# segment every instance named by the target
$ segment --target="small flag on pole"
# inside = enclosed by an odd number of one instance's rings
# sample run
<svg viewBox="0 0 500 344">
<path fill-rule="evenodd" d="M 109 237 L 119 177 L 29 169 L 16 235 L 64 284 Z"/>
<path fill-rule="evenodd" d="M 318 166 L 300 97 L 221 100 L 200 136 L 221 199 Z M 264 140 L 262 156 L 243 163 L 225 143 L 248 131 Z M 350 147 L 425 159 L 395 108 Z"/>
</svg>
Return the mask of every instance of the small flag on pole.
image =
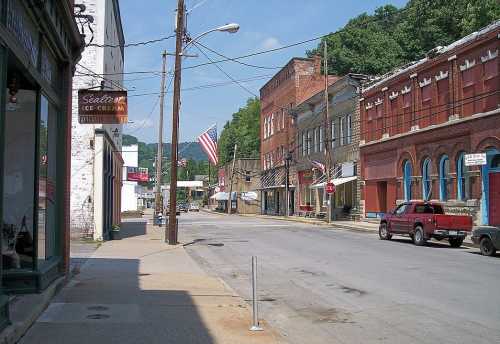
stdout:
<svg viewBox="0 0 500 344">
<path fill-rule="evenodd" d="M 325 165 L 322 163 L 318 161 L 314 160 L 312 161 L 311 162 L 312 166 L 313 164 L 313 168 L 317 168 L 318 169 L 323 173 L 325 173 Z"/>
<path fill-rule="evenodd" d="M 217 144 L 217 130 L 216 125 L 214 125 L 208 129 L 204 132 L 198 137 L 198 141 L 207 155 L 210 161 L 213 165 L 217 165 L 218 161 Z"/>
</svg>

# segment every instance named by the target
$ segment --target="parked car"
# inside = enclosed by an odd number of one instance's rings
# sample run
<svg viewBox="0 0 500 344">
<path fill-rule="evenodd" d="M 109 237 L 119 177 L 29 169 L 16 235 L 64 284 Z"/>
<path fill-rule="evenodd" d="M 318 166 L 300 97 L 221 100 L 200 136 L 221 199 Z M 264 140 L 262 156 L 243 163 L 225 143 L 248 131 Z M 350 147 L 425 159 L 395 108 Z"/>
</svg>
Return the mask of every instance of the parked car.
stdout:
<svg viewBox="0 0 500 344">
<path fill-rule="evenodd" d="M 179 206 L 179 210 L 184 212 L 188 212 L 189 208 L 188 204 L 186 203 L 180 203 Z"/>
<path fill-rule="evenodd" d="M 447 239 L 452 247 L 460 247 L 468 234 L 472 231 L 473 221 L 471 216 L 463 215 L 445 215 L 442 205 L 434 202 L 413 201 L 401 204 L 392 212 L 384 215 L 380 221 L 379 232 L 380 239 L 386 240 L 390 240 L 393 235 L 408 235 L 413 241 L 415 245 L 420 246 L 425 245 L 427 241 L 433 238 L 439 240 Z"/>
<path fill-rule="evenodd" d="M 486 256 L 494 256 L 497 250 L 500 250 L 500 229 L 495 227 L 482 227 L 473 231 L 471 238 L 475 244 L 479 245 L 481 253 Z"/>
<path fill-rule="evenodd" d="M 189 211 L 199 212 L 200 209 L 198 204 L 194 203 L 191 203 L 189 207 Z"/>
</svg>

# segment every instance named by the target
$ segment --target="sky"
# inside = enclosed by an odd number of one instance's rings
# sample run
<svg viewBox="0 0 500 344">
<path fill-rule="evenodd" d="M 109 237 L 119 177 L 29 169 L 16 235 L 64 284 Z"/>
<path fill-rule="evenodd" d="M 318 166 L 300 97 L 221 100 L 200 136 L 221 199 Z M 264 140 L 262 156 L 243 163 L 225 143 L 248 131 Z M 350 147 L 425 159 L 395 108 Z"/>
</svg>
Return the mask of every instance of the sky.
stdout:
<svg viewBox="0 0 500 344">
<path fill-rule="evenodd" d="M 401 8 L 406 4 L 406 0 L 245 0 L 185 0 L 188 13 L 187 31 L 191 37 L 228 23 L 239 23 L 240 29 L 237 33 L 213 32 L 200 39 L 200 43 L 228 57 L 234 57 L 279 47 L 306 40 L 332 32 L 344 26 L 352 18 L 364 12 L 372 14 L 375 8 L 389 3 Z M 198 135 L 215 123 L 220 134 L 224 125 L 240 107 L 244 106 L 248 98 L 259 94 L 259 90 L 279 69 L 265 69 L 249 67 L 230 61 L 217 64 L 223 71 L 236 80 L 251 80 L 242 82 L 244 89 L 233 82 L 213 64 L 182 71 L 180 127 L 180 142 L 195 141 Z M 120 7 L 126 43 L 142 42 L 173 35 L 177 0 L 120 0 Z M 158 140 L 160 74 L 124 74 L 125 87 L 129 90 L 129 123 L 124 128 L 124 133 L 133 135 L 145 142 L 154 142 Z M 162 60 L 161 56 L 163 49 L 172 54 L 175 50 L 175 39 L 171 38 L 162 42 L 135 47 L 125 48 L 125 72 L 150 71 L 161 71 Z M 265 67 L 282 67 L 293 57 L 304 57 L 306 50 L 317 47 L 317 41 L 241 60 L 243 62 Z M 164 142 L 170 142 L 171 137 L 172 93 L 166 93 L 164 107 Z M 193 45 L 187 53 L 199 56 L 183 58 L 183 68 L 210 61 Z M 167 60 L 167 70 L 172 70 L 175 57 L 169 56 Z M 189 90 L 194 87 L 214 84 L 218 87 Z M 213 60 L 219 60 L 219 56 L 205 50 L 206 54 Z M 168 77 L 167 85 L 172 81 Z"/>
</svg>

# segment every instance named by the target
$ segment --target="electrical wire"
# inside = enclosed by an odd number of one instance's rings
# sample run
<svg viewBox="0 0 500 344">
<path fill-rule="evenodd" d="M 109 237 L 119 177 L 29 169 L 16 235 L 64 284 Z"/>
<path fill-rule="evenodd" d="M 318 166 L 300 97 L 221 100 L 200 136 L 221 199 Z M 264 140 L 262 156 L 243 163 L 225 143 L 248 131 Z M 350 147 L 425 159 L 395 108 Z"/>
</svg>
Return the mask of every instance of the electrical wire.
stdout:
<svg viewBox="0 0 500 344">
<path fill-rule="evenodd" d="M 213 65 L 229 79 L 236 84 L 241 88 L 251 95 L 257 98 L 259 98 L 259 96 L 250 90 L 242 84 L 237 80 L 232 77 L 231 75 L 226 72 L 216 63 Z M 197 43 L 193 42 L 193 44 L 210 62 L 214 62 L 200 47 Z"/>
<path fill-rule="evenodd" d="M 122 90 L 126 90 L 126 89 L 115 81 L 114 80 L 108 79 L 96 73 L 89 68 L 85 66 L 80 63 L 77 64 L 77 65 L 82 68 L 90 72 L 92 74 L 86 76 L 92 76 L 97 78 L 101 78 L 102 80 L 110 82 L 112 85 Z"/>
<path fill-rule="evenodd" d="M 85 46 L 90 47 L 97 47 L 102 48 L 106 47 L 115 48 L 124 48 L 142 46 L 161 42 L 175 37 L 177 35 L 173 34 L 168 36 L 150 40 L 146 41 L 132 43 L 124 44 L 110 45 L 112 44 L 88 44 Z"/>
</svg>

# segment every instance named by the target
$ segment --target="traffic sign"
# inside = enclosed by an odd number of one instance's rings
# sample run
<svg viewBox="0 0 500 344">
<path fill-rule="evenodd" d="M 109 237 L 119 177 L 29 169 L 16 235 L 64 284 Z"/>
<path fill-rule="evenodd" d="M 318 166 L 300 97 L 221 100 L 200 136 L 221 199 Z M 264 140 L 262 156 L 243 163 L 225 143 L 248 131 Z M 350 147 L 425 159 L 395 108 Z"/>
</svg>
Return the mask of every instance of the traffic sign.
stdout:
<svg viewBox="0 0 500 344">
<path fill-rule="evenodd" d="M 330 182 L 326 184 L 326 191 L 329 195 L 330 194 L 335 192 L 335 185 L 331 182 Z"/>
</svg>

